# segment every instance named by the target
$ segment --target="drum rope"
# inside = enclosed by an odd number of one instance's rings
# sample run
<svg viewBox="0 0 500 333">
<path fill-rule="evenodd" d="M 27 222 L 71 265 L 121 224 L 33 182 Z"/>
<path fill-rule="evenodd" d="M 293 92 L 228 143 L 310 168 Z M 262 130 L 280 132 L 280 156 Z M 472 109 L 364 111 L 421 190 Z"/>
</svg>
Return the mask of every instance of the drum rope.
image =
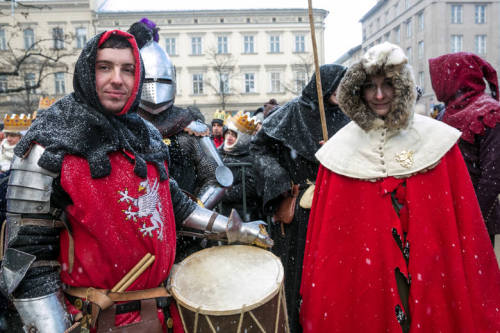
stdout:
<svg viewBox="0 0 500 333">
<path fill-rule="evenodd" d="M 282 284 L 280 289 L 283 297 L 282 296 L 282 301 L 283 311 L 285 319 L 286 331 L 288 333 L 290 333 L 290 330 L 288 320 L 288 314 L 286 306 L 286 296 L 284 292 L 284 285 Z"/>
<path fill-rule="evenodd" d="M 262 333 L 266 333 L 265 329 L 263 327 L 259 321 L 255 316 L 252 311 L 250 311 L 248 312 L 259 328 L 262 332 Z"/>
<path fill-rule="evenodd" d="M 237 333 L 241 333 L 242 323 L 243 325 L 243 318 L 245 311 L 246 306 L 247 305 L 243 304 L 240 315 L 240 317 L 238 325 Z"/>
<path fill-rule="evenodd" d="M 178 302 L 176 302 L 177 307 L 178 309 L 179 315 L 180 315 L 183 326 L 187 332 L 187 327 L 185 321 L 181 308 Z"/>
<path fill-rule="evenodd" d="M 279 332 L 278 331 L 278 326 L 280 315 L 281 304 L 282 296 L 282 288 L 280 288 L 279 291 L 278 296 L 277 309 L 277 313 L 275 323 L 275 333 Z"/>
<path fill-rule="evenodd" d="M 204 315 L 207 321 L 209 326 L 211 329 L 213 333 L 217 333 L 217 332 L 210 319 L 209 316 L 205 315 Z"/>
<path fill-rule="evenodd" d="M 199 312 L 200 308 L 199 306 L 196 310 L 195 316 L 195 320 L 193 332 L 194 333 L 197 331 L 198 322 L 199 316 Z"/>
</svg>

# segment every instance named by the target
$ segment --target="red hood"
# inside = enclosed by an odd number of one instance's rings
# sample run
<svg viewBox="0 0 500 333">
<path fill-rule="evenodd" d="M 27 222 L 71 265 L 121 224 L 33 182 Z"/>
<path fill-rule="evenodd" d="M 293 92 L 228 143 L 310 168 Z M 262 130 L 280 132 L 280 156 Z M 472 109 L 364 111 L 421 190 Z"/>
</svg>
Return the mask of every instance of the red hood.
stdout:
<svg viewBox="0 0 500 333">
<path fill-rule="evenodd" d="M 435 58 L 429 59 L 429 66 L 432 85 L 438 100 L 445 103 L 448 109 L 452 107 L 460 108 L 466 105 L 477 96 L 485 91 L 486 86 L 484 79 L 488 81 L 493 97 L 498 100 L 499 92 L 497 74 L 491 65 L 478 56 L 471 53 L 461 52 L 458 53 L 448 54 Z"/>
<path fill-rule="evenodd" d="M 138 99 L 138 95 L 139 89 L 141 85 L 141 62 L 140 58 L 139 49 L 135 40 L 134 36 L 126 32 L 119 30 L 111 30 L 103 33 L 99 40 L 98 46 L 102 45 L 112 35 L 116 34 L 127 38 L 127 39 L 131 45 L 133 54 L 135 59 L 135 80 L 133 90 L 131 95 L 121 111 L 114 115 L 122 115 L 127 113 L 131 108 L 134 102 Z"/>
<path fill-rule="evenodd" d="M 438 100 L 446 103 L 446 110 L 442 121 L 462 131 L 461 139 L 473 143 L 475 135 L 484 133 L 485 126 L 494 127 L 500 120 L 500 104 L 498 103 L 499 93 L 497 74 L 493 67 L 487 62 L 478 56 L 471 53 L 460 52 L 429 59 L 429 66 L 432 85 Z M 491 91 L 491 96 L 485 93 L 486 84 L 485 79 Z"/>
</svg>

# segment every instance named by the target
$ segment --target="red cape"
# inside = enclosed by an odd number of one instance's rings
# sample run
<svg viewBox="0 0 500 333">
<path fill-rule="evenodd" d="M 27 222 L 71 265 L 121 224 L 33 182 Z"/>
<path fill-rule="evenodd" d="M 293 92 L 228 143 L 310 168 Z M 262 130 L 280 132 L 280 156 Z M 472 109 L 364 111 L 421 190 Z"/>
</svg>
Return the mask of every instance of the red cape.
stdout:
<svg viewBox="0 0 500 333">
<path fill-rule="evenodd" d="M 392 229 L 402 230 L 401 222 L 391 203 L 389 184 L 395 182 L 392 177 L 376 182 L 363 181 L 338 175 L 321 166 L 317 177 L 315 194 L 309 222 L 303 269 L 301 292 L 303 299 L 301 310 L 301 323 L 305 332 L 403 332 L 395 316 L 395 307 L 401 303 L 395 278 L 395 270 L 398 266 L 403 273 L 411 277 L 409 300 L 410 332 L 500 332 L 500 272 L 462 156 L 455 145 L 431 171 L 406 178 L 406 196 L 408 212 L 408 241 L 410 246 L 408 267 L 392 235 Z"/>
</svg>

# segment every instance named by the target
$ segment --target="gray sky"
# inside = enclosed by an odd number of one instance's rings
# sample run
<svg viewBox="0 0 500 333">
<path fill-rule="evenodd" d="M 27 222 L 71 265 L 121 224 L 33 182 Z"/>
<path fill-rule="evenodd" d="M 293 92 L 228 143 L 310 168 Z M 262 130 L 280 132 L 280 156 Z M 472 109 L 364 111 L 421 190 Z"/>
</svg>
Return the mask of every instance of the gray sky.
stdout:
<svg viewBox="0 0 500 333">
<path fill-rule="evenodd" d="M 312 0 L 313 7 L 328 10 L 329 14 L 326 20 L 325 47 L 325 62 L 332 62 L 353 47 L 361 43 L 361 25 L 358 20 L 371 8 L 376 4 L 377 0 Z M 250 1 L 234 0 L 129 0 L 102 0 L 100 6 L 101 10 L 112 11 L 122 11 L 126 10 L 135 11 L 166 10 L 199 9 L 230 9 L 253 8 L 308 8 L 308 0 L 254 0 Z"/>
</svg>

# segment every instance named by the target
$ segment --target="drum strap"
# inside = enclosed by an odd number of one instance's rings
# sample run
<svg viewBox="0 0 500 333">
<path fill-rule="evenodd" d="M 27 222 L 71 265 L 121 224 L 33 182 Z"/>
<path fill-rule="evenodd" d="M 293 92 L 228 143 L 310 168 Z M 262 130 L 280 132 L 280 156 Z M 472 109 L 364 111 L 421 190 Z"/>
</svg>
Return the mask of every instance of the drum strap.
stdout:
<svg viewBox="0 0 500 333">
<path fill-rule="evenodd" d="M 68 295 L 79 298 L 92 303 L 91 311 L 92 321 L 92 327 L 94 327 L 97 320 L 98 315 L 100 311 L 107 309 L 112 306 L 116 302 L 124 302 L 163 297 L 169 297 L 170 295 L 164 287 L 159 287 L 150 289 L 122 292 L 109 292 L 109 290 L 103 289 L 76 287 L 68 287 L 65 291 Z"/>
</svg>

